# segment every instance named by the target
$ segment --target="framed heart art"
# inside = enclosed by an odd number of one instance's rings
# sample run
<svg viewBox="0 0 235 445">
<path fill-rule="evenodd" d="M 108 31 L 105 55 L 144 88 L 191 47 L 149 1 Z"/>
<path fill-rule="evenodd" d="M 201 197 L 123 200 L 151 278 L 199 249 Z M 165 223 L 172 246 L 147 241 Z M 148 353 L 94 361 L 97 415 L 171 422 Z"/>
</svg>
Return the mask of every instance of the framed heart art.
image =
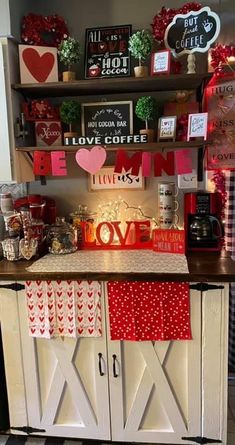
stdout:
<svg viewBox="0 0 235 445">
<path fill-rule="evenodd" d="M 21 83 L 33 83 L 54 82 L 58 82 L 58 71 L 57 52 L 57 48 L 52 47 L 38 46 L 23 45 L 19 45 L 19 51 L 20 73 Z"/>
</svg>

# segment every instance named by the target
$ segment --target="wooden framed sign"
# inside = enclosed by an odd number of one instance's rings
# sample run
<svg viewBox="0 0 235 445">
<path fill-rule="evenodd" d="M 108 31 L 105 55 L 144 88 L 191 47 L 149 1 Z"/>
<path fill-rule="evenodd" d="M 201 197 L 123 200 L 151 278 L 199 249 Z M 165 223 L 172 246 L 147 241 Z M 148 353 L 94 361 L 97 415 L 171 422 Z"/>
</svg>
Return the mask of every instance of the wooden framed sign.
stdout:
<svg viewBox="0 0 235 445">
<path fill-rule="evenodd" d="M 117 26 L 97 28 L 92 28 L 86 29 L 85 44 L 85 79 L 111 77 L 117 77 L 130 76 L 130 55 L 128 47 L 129 38 L 132 32 L 132 25 L 120 25 L 122 26 Z"/>
<path fill-rule="evenodd" d="M 206 6 L 197 11 L 191 11 L 186 14 L 177 14 L 173 19 L 166 29 L 164 38 L 165 46 L 171 50 L 174 56 L 198 52 L 204 53 L 208 51 L 210 47 L 217 38 L 220 31 L 220 18 L 216 13 L 212 12 L 210 8 Z"/>
<path fill-rule="evenodd" d="M 205 141 L 207 137 L 207 129 L 208 113 L 197 113 L 195 114 L 189 114 L 188 125 L 188 130 L 187 139 L 189 142 L 190 138 L 200 137 L 203 137 Z"/>
<path fill-rule="evenodd" d="M 109 166 L 103 167 L 97 173 L 93 175 L 89 175 L 88 184 L 88 188 L 90 191 L 109 190 L 125 189 L 130 190 L 143 190 L 145 185 L 145 180 L 141 173 L 141 168 L 138 175 L 133 175 L 129 172 L 119 173 L 114 173 L 115 166 Z"/>
<path fill-rule="evenodd" d="M 158 138 L 159 142 L 161 140 L 171 139 L 174 141 L 175 141 L 176 133 L 176 116 L 170 116 L 166 117 L 163 117 L 159 118 L 158 125 Z"/>
<path fill-rule="evenodd" d="M 87 137 L 89 136 L 100 137 L 100 143 L 104 145 L 108 138 L 126 136 L 133 134 L 133 105 L 132 101 L 114 101 L 112 102 L 104 102 L 88 103 L 82 104 L 81 109 L 82 131 L 82 135 Z"/>
<path fill-rule="evenodd" d="M 163 50 L 156 52 L 152 53 L 151 60 L 151 75 L 153 76 L 161 74 L 169 74 L 170 70 L 170 60 L 171 54 L 170 50 Z"/>
</svg>

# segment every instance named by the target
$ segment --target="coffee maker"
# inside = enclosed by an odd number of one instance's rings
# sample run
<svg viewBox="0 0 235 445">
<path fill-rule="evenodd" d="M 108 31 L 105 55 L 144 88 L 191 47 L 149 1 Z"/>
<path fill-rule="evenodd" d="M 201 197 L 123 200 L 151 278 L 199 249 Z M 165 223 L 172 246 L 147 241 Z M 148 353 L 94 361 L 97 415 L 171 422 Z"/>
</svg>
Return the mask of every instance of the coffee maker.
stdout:
<svg viewBox="0 0 235 445">
<path fill-rule="evenodd" d="M 184 197 L 184 210 L 185 232 L 185 237 L 186 251 L 220 251 L 222 247 L 223 227 L 220 219 L 221 209 L 222 207 L 221 196 L 218 192 L 212 193 L 203 191 L 199 191 L 194 193 L 186 193 Z"/>
</svg>

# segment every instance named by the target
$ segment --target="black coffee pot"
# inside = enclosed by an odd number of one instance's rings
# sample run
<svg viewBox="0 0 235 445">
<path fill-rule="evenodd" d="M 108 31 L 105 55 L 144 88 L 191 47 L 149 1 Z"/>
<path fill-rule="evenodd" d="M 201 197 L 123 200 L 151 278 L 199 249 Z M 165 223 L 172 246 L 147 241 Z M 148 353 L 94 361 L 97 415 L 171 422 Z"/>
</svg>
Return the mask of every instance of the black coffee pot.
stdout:
<svg viewBox="0 0 235 445">
<path fill-rule="evenodd" d="M 210 215 L 193 215 L 190 224 L 189 228 L 189 232 L 191 240 L 199 241 L 211 241 L 220 239 L 222 236 L 222 227 L 221 223 L 217 217 Z"/>
</svg>

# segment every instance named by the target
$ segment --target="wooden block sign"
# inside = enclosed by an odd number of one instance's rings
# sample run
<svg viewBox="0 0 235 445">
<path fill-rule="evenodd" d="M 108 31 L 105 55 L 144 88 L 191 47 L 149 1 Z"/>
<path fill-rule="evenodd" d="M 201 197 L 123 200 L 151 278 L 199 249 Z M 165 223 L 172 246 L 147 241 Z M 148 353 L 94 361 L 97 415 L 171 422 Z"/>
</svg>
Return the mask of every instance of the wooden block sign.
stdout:
<svg viewBox="0 0 235 445">
<path fill-rule="evenodd" d="M 191 138 L 203 137 L 205 141 L 207 137 L 207 127 L 208 113 L 198 113 L 194 114 L 189 114 L 188 125 L 188 131 L 187 138 L 188 142 Z"/>
<path fill-rule="evenodd" d="M 163 117 L 159 119 L 158 126 L 158 140 L 169 140 L 167 139 L 175 140 L 176 134 L 176 116 L 170 116 L 166 117 Z"/>
<path fill-rule="evenodd" d="M 128 172 L 119 173 L 115 173 L 114 170 L 115 167 L 111 166 L 107 166 L 109 167 L 104 167 L 99 170 L 99 172 L 93 175 L 89 175 L 89 190 L 93 191 L 104 190 L 122 189 L 133 190 L 144 190 L 144 179 L 141 172 L 135 176 Z"/>
<path fill-rule="evenodd" d="M 97 28 L 92 28 L 86 29 L 85 48 L 85 78 L 90 79 L 95 78 L 130 76 L 130 56 L 128 48 L 128 43 L 132 30 L 131 25 L 123 25 L 121 26 L 117 26 Z"/>
<path fill-rule="evenodd" d="M 114 102 L 106 102 L 88 103 L 82 104 L 82 132 L 83 136 L 100 137 L 100 143 L 102 144 L 107 143 L 108 138 L 111 138 L 115 136 L 119 137 L 123 135 L 131 135 L 133 132 L 133 105 L 132 101 L 116 101 Z"/>
<path fill-rule="evenodd" d="M 40 147 L 41 146 L 51 146 L 55 145 L 58 146 L 62 146 L 62 135 L 61 122 L 59 121 L 46 121 L 40 120 L 42 121 L 35 121 L 35 126 L 36 146 Z"/>
<path fill-rule="evenodd" d="M 153 250 L 158 252 L 184 254 L 185 252 L 185 230 L 167 229 L 154 229 L 152 233 Z"/>
<path fill-rule="evenodd" d="M 58 81 L 57 51 L 57 48 L 51 47 L 40 46 L 24 45 L 19 45 L 19 51 L 20 73 L 21 83 L 31 83 L 50 82 L 54 82 Z"/>
</svg>

